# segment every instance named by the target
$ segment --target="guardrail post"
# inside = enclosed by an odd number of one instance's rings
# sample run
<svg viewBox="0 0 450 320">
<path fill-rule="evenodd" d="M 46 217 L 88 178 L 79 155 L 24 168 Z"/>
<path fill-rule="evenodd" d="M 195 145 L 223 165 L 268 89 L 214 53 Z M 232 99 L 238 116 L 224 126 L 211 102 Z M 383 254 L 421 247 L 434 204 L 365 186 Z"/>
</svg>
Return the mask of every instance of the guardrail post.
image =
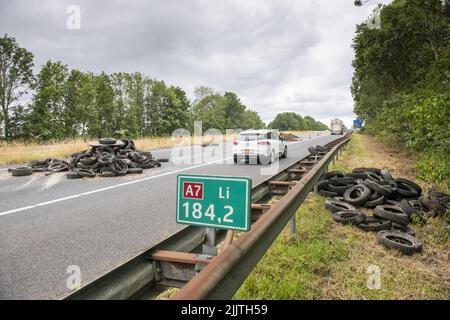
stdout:
<svg viewBox="0 0 450 320">
<path fill-rule="evenodd" d="M 206 234 L 206 242 L 207 243 L 202 246 L 202 252 L 203 254 L 207 254 L 213 256 L 217 256 L 218 252 L 216 245 L 217 239 L 216 229 L 214 228 L 205 228 Z"/>
<path fill-rule="evenodd" d="M 295 212 L 291 219 L 290 224 L 291 235 L 292 234 L 296 234 L 296 214 Z"/>
</svg>

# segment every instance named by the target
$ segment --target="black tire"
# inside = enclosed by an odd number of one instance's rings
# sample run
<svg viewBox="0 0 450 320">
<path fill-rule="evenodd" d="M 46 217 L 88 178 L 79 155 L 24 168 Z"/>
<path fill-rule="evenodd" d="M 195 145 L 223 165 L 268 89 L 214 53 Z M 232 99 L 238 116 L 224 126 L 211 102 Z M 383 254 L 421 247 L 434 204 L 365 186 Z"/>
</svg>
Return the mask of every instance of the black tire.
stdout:
<svg viewBox="0 0 450 320">
<path fill-rule="evenodd" d="M 397 206 L 400 206 L 400 203 L 402 202 L 391 199 L 386 199 L 386 204 Z"/>
<path fill-rule="evenodd" d="M 399 206 L 387 205 L 381 205 L 374 208 L 373 212 L 374 216 L 378 216 L 377 217 L 395 222 L 406 225 L 409 223 L 409 218 Z"/>
<path fill-rule="evenodd" d="M 343 195 L 346 190 L 353 186 L 353 184 L 345 185 L 334 185 L 328 184 L 328 186 L 326 188 L 327 190 L 338 193 L 338 194 Z"/>
<path fill-rule="evenodd" d="M 418 252 L 422 251 L 422 242 L 418 239 L 408 234 L 396 231 L 384 230 L 377 233 L 377 239 L 380 244 L 386 247 L 398 250 L 406 255 L 411 255 Z"/>
<path fill-rule="evenodd" d="M 324 178 L 328 180 L 329 179 L 339 177 L 343 177 L 345 176 L 342 172 L 338 171 L 329 171 L 331 172 L 327 172 L 324 176 Z"/>
<path fill-rule="evenodd" d="M 287 146 L 285 146 L 283 154 L 282 153 L 281 158 L 287 158 Z"/>
<path fill-rule="evenodd" d="M 371 172 L 379 175 L 381 174 L 381 170 L 377 168 L 369 168 L 362 167 L 358 168 L 354 168 L 352 171 L 352 173 L 356 173 L 361 172 L 365 173 L 366 172 Z"/>
<path fill-rule="evenodd" d="M 383 205 L 385 201 L 385 197 L 382 195 L 376 193 L 376 192 L 373 194 L 377 194 L 377 197 L 378 198 L 372 199 L 374 200 L 370 199 L 364 205 L 364 207 L 369 208 L 374 208 L 378 206 Z"/>
<path fill-rule="evenodd" d="M 330 198 L 334 197 L 339 196 L 339 194 L 335 192 L 333 192 L 326 190 L 319 190 L 318 193 L 324 197 L 330 197 Z"/>
<path fill-rule="evenodd" d="M 389 170 L 385 169 L 381 171 L 381 176 L 382 176 L 384 180 L 389 181 L 394 181 L 394 179 L 390 173 Z"/>
<path fill-rule="evenodd" d="M 360 223 L 358 226 L 361 229 L 365 231 L 369 231 L 378 232 L 384 230 L 390 230 L 392 226 L 392 222 L 389 220 L 380 219 L 376 217 L 371 216 L 367 216 L 365 221 Z"/>
<path fill-rule="evenodd" d="M 398 189 L 398 187 L 394 180 L 385 180 L 383 181 L 379 181 L 378 184 L 383 186 L 387 188 L 391 191 L 391 195 L 388 196 L 390 197 L 394 197 Z"/>
<path fill-rule="evenodd" d="M 133 161 L 131 161 L 128 163 L 128 167 L 131 168 L 140 168 L 140 164 L 137 163 Z"/>
<path fill-rule="evenodd" d="M 365 172 L 357 172 L 353 173 L 348 173 L 347 172 L 346 177 L 352 177 L 356 179 L 363 179 L 363 181 L 367 177 Z"/>
<path fill-rule="evenodd" d="M 143 169 L 141 168 L 128 168 L 127 172 L 125 173 L 130 174 L 139 174 L 143 173 Z"/>
<path fill-rule="evenodd" d="M 317 189 L 319 190 L 323 190 L 323 189 L 327 190 L 328 182 L 328 180 L 320 180 L 317 184 Z"/>
<path fill-rule="evenodd" d="M 78 173 L 78 171 L 76 170 L 72 171 L 70 171 L 66 176 L 67 179 L 80 179 L 81 177 Z"/>
<path fill-rule="evenodd" d="M 366 217 L 364 213 L 358 210 L 342 210 L 344 211 L 339 211 L 335 213 L 333 213 L 332 217 L 334 221 L 344 224 L 348 224 L 357 225 L 365 221 Z"/>
<path fill-rule="evenodd" d="M 100 144 L 109 145 L 115 144 L 117 141 L 116 139 L 112 138 L 100 138 L 99 141 Z"/>
<path fill-rule="evenodd" d="M 315 148 L 317 151 L 322 152 L 328 152 L 329 150 L 323 147 L 324 146 L 316 145 Z"/>
<path fill-rule="evenodd" d="M 345 202 L 336 200 L 334 199 L 326 199 L 325 202 L 325 207 L 330 211 L 333 213 L 340 211 L 349 210 L 353 210 L 357 209 L 353 206 Z"/>
<path fill-rule="evenodd" d="M 113 172 L 118 175 L 122 175 L 126 174 L 128 169 L 128 165 L 123 161 L 119 159 L 116 159 L 116 161 L 109 165 L 109 169 Z"/>
<path fill-rule="evenodd" d="M 405 199 L 401 201 L 399 205 L 408 217 L 410 217 L 415 214 L 417 215 L 421 215 L 422 211 L 423 211 L 422 208 L 420 201 L 416 200 L 411 200 L 409 201 Z"/>
<path fill-rule="evenodd" d="M 344 176 L 346 177 L 334 177 L 330 179 L 329 180 L 329 184 L 332 185 L 337 186 L 348 185 L 352 185 L 356 180 L 356 178 L 352 177 Z"/>
<path fill-rule="evenodd" d="M 12 176 L 27 176 L 32 174 L 33 172 L 33 170 L 29 167 L 18 167 L 16 168 L 12 168 L 11 172 Z"/>
<path fill-rule="evenodd" d="M 397 181 L 398 179 L 396 181 L 397 187 L 397 193 L 404 198 L 417 198 L 421 195 L 420 194 L 414 187 L 409 184 L 400 182 Z"/>
<path fill-rule="evenodd" d="M 419 197 L 422 193 L 422 189 L 419 185 L 412 181 L 404 178 L 398 178 L 394 181 L 398 184 L 397 185 L 401 184 L 402 185 L 407 185 L 416 190 Z"/>
<path fill-rule="evenodd" d="M 400 223 L 393 222 L 391 228 L 391 230 L 402 232 L 408 234 L 412 236 L 415 236 L 415 230 L 406 225 L 398 224 Z"/>
<path fill-rule="evenodd" d="M 115 162 L 117 158 L 116 158 L 114 154 L 102 154 L 97 160 L 101 165 L 105 165 L 106 166 L 111 164 Z"/>
<path fill-rule="evenodd" d="M 84 157 L 79 160 L 79 163 L 81 163 L 85 165 L 91 165 L 96 163 L 97 161 L 98 160 L 94 157 Z"/>
<path fill-rule="evenodd" d="M 96 176 L 95 172 L 89 169 L 79 169 L 78 171 L 78 175 L 81 177 L 85 177 L 92 178 Z"/>
<path fill-rule="evenodd" d="M 379 174 L 374 172 L 368 171 L 366 171 L 366 179 L 373 180 L 374 182 L 378 182 L 383 181 L 383 177 Z"/>
<path fill-rule="evenodd" d="M 363 182 L 363 184 L 370 188 L 373 191 L 377 192 L 382 195 L 385 196 L 389 196 L 393 194 L 392 190 L 370 179 L 365 179 Z"/>
<path fill-rule="evenodd" d="M 108 170 L 103 170 L 105 171 L 101 171 L 100 176 L 105 177 L 114 177 L 118 175 L 113 172 Z"/>
<path fill-rule="evenodd" d="M 76 168 L 81 169 L 89 169 L 93 166 L 92 165 L 88 165 L 81 163 L 81 161 L 77 163 Z"/>
<path fill-rule="evenodd" d="M 362 205 L 369 200 L 371 193 L 370 189 L 366 186 L 362 184 L 358 184 L 351 187 L 346 190 L 343 195 L 345 202 L 349 203 L 355 206 L 359 206 Z"/>
<path fill-rule="evenodd" d="M 309 151 L 311 155 L 319 155 L 319 153 L 314 147 L 310 146 L 309 148 L 308 146 L 308 151 Z"/>
</svg>

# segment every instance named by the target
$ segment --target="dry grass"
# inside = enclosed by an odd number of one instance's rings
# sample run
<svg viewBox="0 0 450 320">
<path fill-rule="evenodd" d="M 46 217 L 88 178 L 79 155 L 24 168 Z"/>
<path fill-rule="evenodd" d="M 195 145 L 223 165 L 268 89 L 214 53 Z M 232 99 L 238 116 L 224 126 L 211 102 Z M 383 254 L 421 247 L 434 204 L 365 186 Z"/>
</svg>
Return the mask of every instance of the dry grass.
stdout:
<svg viewBox="0 0 450 320">
<path fill-rule="evenodd" d="M 44 144 L 20 142 L 14 142 L 8 143 L 4 142 L 0 142 L 0 165 L 21 164 L 27 163 L 33 160 L 42 160 L 48 158 L 67 158 L 72 154 L 89 148 L 89 140 L 81 139 L 70 140 Z M 158 137 L 142 138 L 134 140 L 138 149 L 150 151 L 158 149 L 169 148 L 179 146 L 186 146 L 192 144 L 215 143 L 223 142 L 226 139 L 234 139 L 236 135 L 228 136 L 210 136 L 198 138 L 186 138 Z"/>
</svg>

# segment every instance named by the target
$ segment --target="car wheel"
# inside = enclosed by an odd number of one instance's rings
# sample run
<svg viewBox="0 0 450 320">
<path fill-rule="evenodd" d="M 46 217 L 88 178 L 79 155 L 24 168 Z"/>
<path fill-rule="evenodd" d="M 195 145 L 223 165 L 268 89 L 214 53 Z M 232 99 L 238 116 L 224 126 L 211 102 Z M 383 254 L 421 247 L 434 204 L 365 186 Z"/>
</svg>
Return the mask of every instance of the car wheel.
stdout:
<svg viewBox="0 0 450 320">
<path fill-rule="evenodd" d="M 272 153 L 271 152 L 268 164 L 272 164 L 275 160 L 275 154 L 273 150 Z"/>
<path fill-rule="evenodd" d="M 237 160 L 237 155 L 234 155 L 233 160 L 234 158 L 234 164 L 237 164 L 238 160 L 237 162 L 238 158 Z"/>
<path fill-rule="evenodd" d="M 281 156 L 281 158 L 287 158 L 287 146 L 285 146 L 284 151 Z"/>
</svg>

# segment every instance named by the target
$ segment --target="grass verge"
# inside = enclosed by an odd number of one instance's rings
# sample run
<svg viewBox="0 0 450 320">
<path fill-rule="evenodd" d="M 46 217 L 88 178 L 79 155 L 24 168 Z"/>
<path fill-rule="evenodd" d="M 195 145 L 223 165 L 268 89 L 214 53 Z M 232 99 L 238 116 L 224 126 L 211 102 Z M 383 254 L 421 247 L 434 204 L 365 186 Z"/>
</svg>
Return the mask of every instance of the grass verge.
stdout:
<svg viewBox="0 0 450 320">
<path fill-rule="evenodd" d="M 394 250 L 389 250 L 377 244 L 375 234 L 362 231 L 355 227 L 342 225 L 334 222 L 329 213 L 324 207 L 324 198 L 312 193 L 296 213 L 298 230 L 296 235 L 290 235 L 288 228 L 280 235 L 235 295 L 234 299 L 448 299 L 450 295 L 450 260 L 449 251 L 450 245 L 449 232 L 442 227 L 442 218 L 431 219 L 425 226 L 415 226 L 417 235 L 424 243 L 423 252 L 410 256 L 405 256 Z M 366 136 L 354 135 L 346 151 L 332 169 L 347 171 L 355 167 L 372 166 L 389 169 L 394 175 L 412 178 L 416 181 L 414 159 L 397 150 L 390 149 L 374 139 Z M 380 269 L 380 289 L 369 289 L 368 282 L 373 276 L 373 267 Z M 419 181 L 422 186 L 427 187 L 427 182 Z"/>
</svg>

